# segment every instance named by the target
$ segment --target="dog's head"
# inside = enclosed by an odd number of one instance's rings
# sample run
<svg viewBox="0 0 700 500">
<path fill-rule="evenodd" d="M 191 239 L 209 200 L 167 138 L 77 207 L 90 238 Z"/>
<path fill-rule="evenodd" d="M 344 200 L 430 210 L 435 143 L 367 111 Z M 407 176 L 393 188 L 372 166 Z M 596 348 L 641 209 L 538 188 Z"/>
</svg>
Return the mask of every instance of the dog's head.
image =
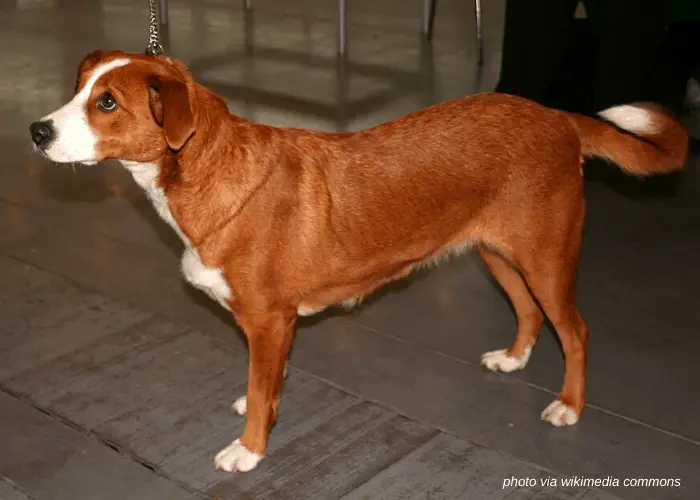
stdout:
<svg viewBox="0 0 700 500">
<path fill-rule="evenodd" d="M 59 163 L 75 162 L 93 164 L 106 159 L 116 159 L 139 162 L 155 161 L 168 150 L 180 150 L 195 131 L 195 117 L 191 95 L 192 81 L 182 63 L 159 56 L 150 56 L 112 51 L 96 51 L 86 56 L 79 67 L 75 95 L 67 104 L 30 125 L 31 138 L 36 148 L 48 158 Z"/>
</svg>

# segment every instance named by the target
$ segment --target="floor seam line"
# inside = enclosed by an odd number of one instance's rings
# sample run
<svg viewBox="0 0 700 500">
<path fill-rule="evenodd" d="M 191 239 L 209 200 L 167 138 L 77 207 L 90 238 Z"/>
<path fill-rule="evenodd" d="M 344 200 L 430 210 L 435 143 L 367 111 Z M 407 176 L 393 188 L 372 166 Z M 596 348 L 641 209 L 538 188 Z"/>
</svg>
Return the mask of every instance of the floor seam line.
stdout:
<svg viewBox="0 0 700 500">
<path fill-rule="evenodd" d="M 83 350 L 92 348 L 103 340 L 113 336 L 127 334 L 133 330 L 146 326 L 155 319 L 152 315 L 143 319 L 131 324 L 120 330 L 114 332 L 103 337 L 98 338 L 88 343 L 73 350 L 49 359 L 46 361 L 32 366 L 3 379 L 0 379 L 0 384 L 9 384 L 26 375 L 36 370 L 44 369 L 48 366 L 65 357 L 76 353 Z M 123 354 L 139 352 L 139 347 L 130 347 L 128 351 L 106 359 L 104 363 L 100 363 L 100 365 L 119 359 Z M 78 376 L 86 373 L 84 371 L 77 374 Z M 159 344 L 151 344 L 155 346 Z"/>
<path fill-rule="evenodd" d="M 266 493 L 262 496 L 258 497 L 262 500 L 277 492 L 286 485 L 322 464 L 334 456 L 350 447 L 363 437 L 360 435 L 355 439 L 347 443 L 334 452 L 326 456 L 322 459 L 317 459 L 296 473 L 274 489 Z M 373 421 L 371 426 L 366 429 L 367 431 L 374 430 L 394 418 L 394 415 L 389 414 L 384 417 L 386 420 L 377 421 Z M 344 411 L 348 411 L 350 408 L 358 406 L 363 402 L 359 399 Z M 311 429 L 308 434 L 314 432 Z"/>
<path fill-rule="evenodd" d="M 30 495 L 20 486 L 14 481 L 6 476 L 2 475 L 1 477 L 0 475 L 0 480 L 10 485 L 11 488 L 16 491 L 23 495 L 29 500 L 35 500 L 35 498 Z"/>
<path fill-rule="evenodd" d="M 481 366 L 467 360 L 462 359 L 432 348 L 418 344 L 417 342 L 402 338 L 390 333 L 382 331 L 360 323 L 349 318 L 339 318 L 375 335 L 383 336 L 410 346 L 426 350 L 434 354 L 445 358 L 460 364 L 479 369 Z M 634 418 L 629 416 L 624 415 L 592 403 L 585 403 L 585 407 L 599 411 L 606 414 L 669 436 L 700 447 L 700 441 L 679 434 L 674 432 Z M 506 373 L 498 372 L 491 372 L 493 374 L 551 395 L 557 396 L 558 393 L 534 383 L 523 380 Z"/>
<path fill-rule="evenodd" d="M 30 406 L 55 421 L 78 432 L 94 442 L 106 447 L 123 457 L 138 465 L 151 471 L 158 476 L 175 485 L 185 491 L 199 498 L 211 498 L 202 492 L 180 481 L 165 474 L 158 466 L 143 459 L 135 453 L 126 447 L 115 442 L 103 436 L 98 432 L 86 428 L 67 417 L 49 408 L 43 406 L 35 402 L 29 397 L 15 391 L 7 387 L 3 384 L 0 384 L 0 392 L 1 392 L 14 399 Z"/>
<path fill-rule="evenodd" d="M 443 432 L 438 429 L 433 428 L 435 427 L 431 427 L 435 432 L 428 436 L 426 440 L 393 461 L 378 471 L 377 473 L 354 486 L 352 490 L 342 495 L 338 500 L 344 500 L 349 494 L 353 493 L 365 484 L 369 483 L 372 479 L 390 468 L 401 460 L 427 445 L 429 443 Z"/>
</svg>

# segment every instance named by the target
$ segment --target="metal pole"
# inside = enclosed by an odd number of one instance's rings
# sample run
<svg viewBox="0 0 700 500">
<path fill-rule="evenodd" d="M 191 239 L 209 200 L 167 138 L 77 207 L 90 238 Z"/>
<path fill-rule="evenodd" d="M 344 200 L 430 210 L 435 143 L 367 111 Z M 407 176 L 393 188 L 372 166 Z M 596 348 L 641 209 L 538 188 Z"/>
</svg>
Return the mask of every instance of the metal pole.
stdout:
<svg viewBox="0 0 700 500">
<path fill-rule="evenodd" d="M 168 23 L 169 19 L 168 4 L 169 4 L 168 0 L 159 0 L 159 10 L 160 24 L 164 25 Z"/>
<path fill-rule="evenodd" d="M 436 8 L 436 0 L 423 0 L 422 19 L 422 32 L 429 40 L 432 38 Z"/>
<path fill-rule="evenodd" d="M 483 65 L 484 59 L 483 35 L 482 14 L 482 9 L 481 0 L 475 0 L 476 25 L 477 37 L 477 54 L 478 58 L 477 60 L 479 65 Z"/>
<path fill-rule="evenodd" d="M 347 35 L 347 0 L 339 0 L 339 52 L 341 55 L 345 55 L 347 51 L 347 46 L 348 42 Z"/>
</svg>

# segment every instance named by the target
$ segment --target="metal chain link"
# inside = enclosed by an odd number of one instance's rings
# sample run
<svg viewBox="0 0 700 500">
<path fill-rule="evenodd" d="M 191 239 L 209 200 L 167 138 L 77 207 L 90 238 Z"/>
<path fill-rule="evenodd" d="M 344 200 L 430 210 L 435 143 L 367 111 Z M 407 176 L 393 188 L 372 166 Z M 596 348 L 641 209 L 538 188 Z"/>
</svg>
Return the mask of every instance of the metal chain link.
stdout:
<svg viewBox="0 0 700 500">
<path fill-rule="evenodd" d="M 159 55 L 163 53 L 163 48 L 160 42 L 158 20 L 156 6 L 156 0 L 149 0 L 149 43 L 145 53 L 152 55 Z"/>
</svg>

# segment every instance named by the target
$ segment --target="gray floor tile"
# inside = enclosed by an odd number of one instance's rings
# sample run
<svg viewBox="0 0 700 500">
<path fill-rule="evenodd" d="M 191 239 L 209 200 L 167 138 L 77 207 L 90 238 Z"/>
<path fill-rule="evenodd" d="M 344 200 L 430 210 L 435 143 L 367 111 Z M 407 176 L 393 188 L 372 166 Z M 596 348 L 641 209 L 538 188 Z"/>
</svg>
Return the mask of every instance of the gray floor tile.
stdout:
<svg viewBox="0 0 700 500">
<path fill-rule="evenodd" d="M 11 300 L 13 296 L 22 295 L 29 291 L 51 287 L 62 281 L 54 275 L 40 270 L 33 266 L 23 264 L 16 260 L 0 254 L 0 276 L 2 276 L 2 280 L 0 280 L 0 304 L 4 309 L 5 300 Z"/>
<path fill-rule="evenodd" d="M 0 438 L 4 451 L 0 456 L 0 475 L 8 478 L 33 500 L 65 500 L 88 499 L 103 500 L 150 500 L 165 498 L 176 500 L 195 499 L 195 496 L 166 479 L 56 420 L 15 399 L 0 392 Z"/>
<path fill-rule="evenodd" d="M 504 463 L 500 457 L 491 450 L 482 449 L 455 437 L 444 434 L 440 434 L 433 439 L 350 493 L 344 496 L 342 500 L 388 500 L 423 499 L 442 500 L 464 498 L 487 498 L 495 500 L 505 498 L 508 492 L 501 488 L 503 478 L 513 474 L 521 476 L 533 470 L 516 462 Z"/>
<path fill-rule="evenodd" d="M 7 380 L 5 386 L 16 392 L 26 395 L 39 404 L 47 404 L 71 391 L 79 381 L 100 372 L 107 363 L 117 364 L 125 361 L 125 359 L 182 334 L 187 330 L 183 327 L 175 327 L 171 324 L 149 318 L 126 329 L 100 338 L 95 341 L 22 372 Z"/>
<path fill-rule="evenodd" d="M 370 430 L 349 444 L 343 443 L 331 457 L 308 469 L 281 486 L 272 496 L 281 500 L 304 500 L 310 498 L 339 498 L 364 483 L 402 457 L 434 436 L 436 431 L 428 427 L 410 421 L 402 417 L 395 417 Z M 313 434 L 311 439 L 317 439 Z"/>
<path fill-rule="evenodd" d="M 0 354 L 0 378 L 7 378 L 69 352 L 86 344 L 139 323 L 150 317 L 150 313 L 135 310 L 123 305 L 117 305 L 110 299 L 104 296 L 86 293 L 75 288 L 58 285 L 38 293 L 30 291 L 12 297 L 3 301 L 2 305 L 3 313 L 0 317 L 0 333 L 3 338 L 3 345 Z"/>
<path fill-rule="evenodd" d="M 17 486 L 5 478 L 0 478 L 0 498 L 4 500 L 33 500 L 27 494 L 19 490 Z"/>
</svg>

